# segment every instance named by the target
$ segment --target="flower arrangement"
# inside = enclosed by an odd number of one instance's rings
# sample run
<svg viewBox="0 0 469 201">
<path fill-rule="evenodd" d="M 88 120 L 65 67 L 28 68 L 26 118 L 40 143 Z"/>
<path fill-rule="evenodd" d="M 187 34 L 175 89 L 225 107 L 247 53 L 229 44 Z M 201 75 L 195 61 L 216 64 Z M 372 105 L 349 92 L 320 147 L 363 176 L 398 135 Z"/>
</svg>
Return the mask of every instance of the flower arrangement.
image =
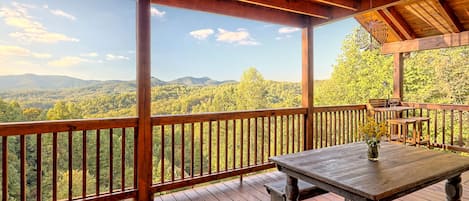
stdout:
<svg viewBox="0 0 469 201">
<path fill-rule="evenodd" d="M 366 119 L 365 123 L 361 124 L 359 130 L 365 141 L 369 146 L 375 146 L 379 145 L 381 137 L 383 136 L 387 136 L 387 127 L 386 122 L 384 122 L 378 123 L 372 116 L 368 116 Z"/>
</svg>

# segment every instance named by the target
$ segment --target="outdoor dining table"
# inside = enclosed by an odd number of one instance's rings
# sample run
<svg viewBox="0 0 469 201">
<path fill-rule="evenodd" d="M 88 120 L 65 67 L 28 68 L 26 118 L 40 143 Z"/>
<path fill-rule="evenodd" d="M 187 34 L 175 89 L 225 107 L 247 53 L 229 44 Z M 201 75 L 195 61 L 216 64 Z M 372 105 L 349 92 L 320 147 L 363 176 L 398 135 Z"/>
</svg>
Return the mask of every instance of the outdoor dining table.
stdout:
<svg viewBox="0 0 469 201">
<path fill-rule="evenodd" d="M 297 200 L 298 194 L 298 179 L 311 183 L 324 190 L 343 196 L 345 200 L 362 201 L 378 200 L 382 201 L 392 200 L 447 179 L 445 191 L 448 201 L 460 201 L 462 196 L 461 174 L 469 169 L 469 158 L 452 153 L 447 153 L 439 151 L 413 147 L 398 144 L 386 143 L 381 143 L 379 160 L 375 162 L 367 160 L 367 145 L 360 142 L 301 152 L 286 155 L 271 157 L 270 161 L 274 162 L 279 170 L 287 175 L 285 192 L 288 200 Z"/>
<path fill-rule="evenodd" d="M 391 112 L 395 113 L 393 114 L 394 118 L 400 118 L 403 111 L 405 111 L 415 109 L 414 107 L 404 106 L 392 106 L 390 107 L 380 107 L 374 108 L 374 111 L 377 112 Z"/>
</svg>

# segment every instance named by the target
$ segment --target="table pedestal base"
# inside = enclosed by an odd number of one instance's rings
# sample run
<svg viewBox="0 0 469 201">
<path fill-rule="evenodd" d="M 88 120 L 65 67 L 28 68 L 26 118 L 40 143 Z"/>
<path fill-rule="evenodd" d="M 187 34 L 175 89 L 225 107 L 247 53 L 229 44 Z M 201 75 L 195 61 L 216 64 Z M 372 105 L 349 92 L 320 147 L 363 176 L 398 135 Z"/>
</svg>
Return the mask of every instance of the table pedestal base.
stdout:
<svg viewBox="0 0 469 201">
<path fill-rule="evenodd" d="M 461 176 L 459 175 L 456 176 L 448 179 L 446 185 L 445 184 L 445 189 L 446 193 L 447 201 L 461 201 L 462 193 Z"/>
<path fill-rule="evenodd" d="M 287 183 L 285 187 L 286 199 L 288 201 L 297 201 L 299 197 L 298 179 L 294 177 L 289 176 L 288 175 L 286 179 Z"/>
</svg>

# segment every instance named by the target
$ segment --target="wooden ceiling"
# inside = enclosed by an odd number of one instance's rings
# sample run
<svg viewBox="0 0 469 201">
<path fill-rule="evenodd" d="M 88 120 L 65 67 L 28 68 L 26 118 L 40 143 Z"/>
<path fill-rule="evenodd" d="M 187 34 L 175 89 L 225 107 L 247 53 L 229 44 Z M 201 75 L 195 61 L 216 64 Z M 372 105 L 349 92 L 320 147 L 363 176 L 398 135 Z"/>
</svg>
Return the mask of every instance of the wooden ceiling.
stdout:
<svg viewBox="0 0 469 201">
<path fill-rule="evenodd" d="M 364 28 L 369 20 L 377 20 L 385 23 L 388 37 L 383 41 L 385 45 L 392 44 L 392 51 L 382 51 L 384 53 L 402 52 L 420 50 L 422 41 L 414 41 L 428 37 L 423 43 L 438 41 L 432 46 L 439 47 L 449 47 L 455 44 L 440 45 L 450 40 L 459 39 L 457 45 L 469 45 L 469 0 L 344 0 L 151 0 L 152 3 L 169 6 L 202 11 L 237 17 L 245 18 L 296 27 L 318 26 L 349 17 L 354 17 Z M 401 42 L 411 42 L 416 47 L 412 48 Z M 435 36 L 440 36 L 443 38 L 430 38 Z"/>
</svg>

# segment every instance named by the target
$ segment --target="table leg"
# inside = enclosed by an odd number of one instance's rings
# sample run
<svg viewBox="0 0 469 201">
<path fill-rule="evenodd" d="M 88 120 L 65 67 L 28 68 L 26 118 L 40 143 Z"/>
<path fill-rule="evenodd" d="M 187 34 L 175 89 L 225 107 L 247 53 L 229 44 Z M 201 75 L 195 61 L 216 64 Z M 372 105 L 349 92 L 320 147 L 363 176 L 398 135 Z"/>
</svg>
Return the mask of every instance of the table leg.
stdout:
<svg viewBox="0 0 469 201">
<path fill-rule="evenodd" d="M 299 197 L 298 180 L 298 179 L 287 175 L 286 181 L 287 183 L 285 187 L 286 199 L 288 201 L 297 201 Z"/>
<path fill-rule="evenodd" d="M 445 189 L 446 193 L 447 201 L 461 201 L 462 193 L 461 176 L 459 175 L 456 176 L 448 179 L 446 185 L 445 184 Z"/>
</svg>

